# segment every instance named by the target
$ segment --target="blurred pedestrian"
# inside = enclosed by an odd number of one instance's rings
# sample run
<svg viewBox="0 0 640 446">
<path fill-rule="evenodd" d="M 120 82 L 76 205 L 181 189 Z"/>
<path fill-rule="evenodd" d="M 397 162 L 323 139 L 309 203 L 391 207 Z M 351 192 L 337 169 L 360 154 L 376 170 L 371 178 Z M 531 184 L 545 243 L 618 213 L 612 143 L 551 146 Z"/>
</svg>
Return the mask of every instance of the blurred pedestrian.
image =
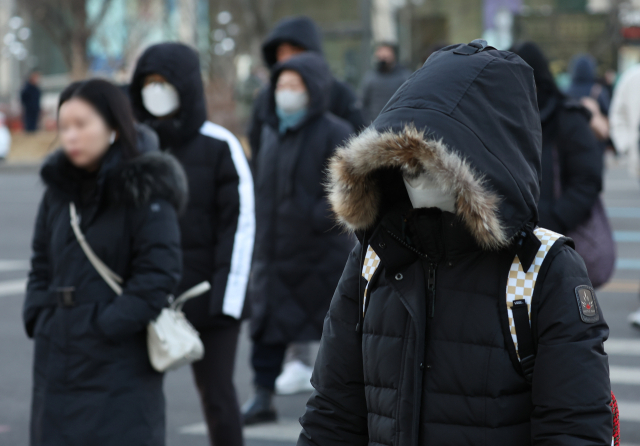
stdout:
<svg viewBox="0 0 640 446">
<path fill-rule="evenodd" d="M 184 311 L 187 318 L 199 332 L 205 348 L 205 358 L 192 364 L 193 377 L 200 397 L 211 445 L 239 446 L 243 444 L 239 406 L 233 381 L 233 374 L 241 320 L 246 317 L 245 298 L 253 248 L 255 227 L 253 182 L 249 166 L 240 143 L 230 131 L 207 120 L 206 104 L 198 54 L 191 47 L 177 43 L 162 43 L 150 47 L 142 55 L 137 64 L 130 87 L 130 96 L 137 119 L 153 128 L 159 136 L 161 149 L 174 155 L 186 170 L 190 193 L 187 210 L 180 220 L 184 273 L 178 289 L 180 293 L 204 281 L 211 282 L 212 291 L 185 303 Z"/>
<path fill-rule="evenodd" d="M 362 83 L 362 89 L 361 98 L 363 115 L 366 123 L 372 122 L 377 116 L 398 88 L 407 80 L 411 73 L 397 62 L 397 46 L 392 43 L 385 42 L 377 45 L 375 52 L 375 69 L 366 73 Z"/>
<path fill-rule="evenodd" d="M 32 71 L 29 75 L 21 92 L 21 101 L 23 109 L 23 120 L 24 130 L 29 133 L 37 131 L 41 108 L 41 90 L 39 86 L 40 78 L 40 73 L 37 71 Z"/>
<path fill-rule="evenodd" d="M 262 45 L 262 53 L 266 64 L 271 70 L 279 62 L 284 62 L 295 55 L 308 51 L 322 55 L 322 43 L 320 31 L 315 23 L 308 17 L 301 16 L 286 18 L 280 21 L 265 39 Z M 348 121 L 356 131 L 362 130 L 365 124 L 356 96 L 352 90 L 347 84 L 332 77 L 331 86 L 327 93 L 329 100 L 328 110 L 335 115 Z M 253 157 L 257 159 L 257 153 L 261 146 L 262 129 L 270 114 L 269 105 L 269 99 L 271 87 L 267 86 L 260 92 L 255 101 L 248 132 Z"/>
<path fill-rule="evenodd" d="M 615 88 L 610 112 L 610 128 L 611 136 L 617 151 L 620 155 L 627 156 L 629 161 L 629 167 L 632 173 L 636 178 L 640 178 L 640 158 L 639 154 L 640 128 L 640 63 L 626 70 L 622 75 Z"/>
<path fill-rule="evenodd" d="M 251 329 L 253 348 L 251 361 L 254 372 L 255 395 L 243 406 L 244 424 L 250 424 L 275 420 L 277 416 L 272 401 L 276 379 L 280 373 L 289 343 L 315 341 L 321 338 L 323 321 L 344 262 L 352 245 L 350 238 L 334 225 L 322 185 L 327 161 L 334 151 L 354 131 L 350 124 L 330 113 L 328 109 L 331 88 L 334 81 L 325 60 L 317 53 L 305 52 L 275 66 L 272 73 L 267 115 L 260 149 L 255 160 L 256 184 L 256 245 L 249 291 L 252 306 Z M 305 375 L 308 388 L 311 371 Z"/>
<path fill-rule="evenodd" d="M 532 69 L 515 54 L 486 47 L 482 40 L 468 45 L 450 46 L 432 55 L 424 66 L 407 81 L 369 128 L 338 151 L 330 161 L 328 185 L 329 199 L 341 225 L 355 232 L 360 242 L 351 253 L 327 315 L 312 381 L 315 388 L 303 417 L 298 446 L 413 445 L 474 445 L 610 444 L 613 435 L 608 361 L 602 345 L 610 332 L 592 295 L 585 266 L 567 238 L 537 228 L 541 134 Z M 516 352 L 507 300 L 521 289 L 534 287 L 520 276 L 538 282 L 531 310 L 534 331 L 529 328 L 528 307 L 523 294 L 517 320 L 529 329 L 528 343 L 520 330 Z M 518 265 L 518 285 L 506 290 L 512 264 Z M 584 298 L 588 310 L 576 304 L 576 290 L 590 290 Z M 543 264 L 533 262 L 548 249 Z"/>
<path fill-rule="evenodd" d="M 610 113 L 611 137 L 619 154 L 627 157 L 630 171 L 636 179 L 640 179 L 640 64 L 636 64 L 623 73 L 615 88 Z M 628 320 L 635 328 L 640 328 L 640 308 L 629 315 Z"/>
<path fill-rule="evenodd" d="M 602 190 L 604 157 L 603 150 L 590 128 L 591 113 L 576 100 L 569 98 L 560 92 L 550 71 L 547 59 L 535 43 L 527 42 L 514 47 L 514 51 L 533 68 L 537 91 L 537 98 L 543 135 L 541 161 L 541 188 L 538 206 L 541 226 L 573 238 L 578 252 L 584 258 L 592 284 L 596 288 L 605 284 L 613 273 L 615 265 L 615 247 L 610 226 L 600 196 Z"/>
<path fill-rule="evenodd" d="M 571 75 L 571 84 L 566 92 L 568 96 L 577 100 L 590 112 L 590 125 L 593 132 L 599 141 L 602 141 L 601 149 L 606 149 L 609 138 L 609 124 L 608 117 L 610 105 L 610 96 L 608 90 L 597 80 L 596 61 L 592 56 L 587 54 L 577 56 L 573 59 L 570 67 Z"/>
<path fill-rule="evenodd" d="M 591 98 L 596 101 L 602 114 L 607 116 L 609 112 L 610 102 L 611 99 L 607 89 L 597 81 L 597 68 L 595 59 L 590 54 L 583 54 L 574 57 L 571 62 L 570 69 L 571 83 L 567 91 L 568 96 L 579 100 L 583 98 Z"/>
<path fill-rule="evenodd" d="M 6 124 L 6 115 L 0 111 L 0 162 L 4 161 L 8 155 L 11 147 L 11 135 L 9 130 Z"/>
<path fill-rule="evenodd" d="M 72 83 L 61 93 L 58 109 L 58 129 L 62 147 L 45 161 L 40 174 L 46 188 L 37 216 L 23 317 L 27 335 L 35 339 L 30 439 L 31 446 L 59 445 L 78 446 L 94 445 L 111 446 L 128 444 L 165 445 L 165 402 L 163 392 L 163 375 L 153 369 L 148 359 L 146 329 L 167 303 L 167 296 L 173 292 L 181 276 L 181 262 L 177 214 L 186 202 L 186 180 L 180 166 L 171 156 L 154 152 L 138 153 L 132 112 L 126 97 L 112 84 L 102 79 Z M 122 295 L 116 296 L 90 262 L 75 236 L 70 223 L 70 203 L 74 203 L 80 215 L 80 225 L 89 245 L 103 262 L 125 280 Z"/>
</svg>

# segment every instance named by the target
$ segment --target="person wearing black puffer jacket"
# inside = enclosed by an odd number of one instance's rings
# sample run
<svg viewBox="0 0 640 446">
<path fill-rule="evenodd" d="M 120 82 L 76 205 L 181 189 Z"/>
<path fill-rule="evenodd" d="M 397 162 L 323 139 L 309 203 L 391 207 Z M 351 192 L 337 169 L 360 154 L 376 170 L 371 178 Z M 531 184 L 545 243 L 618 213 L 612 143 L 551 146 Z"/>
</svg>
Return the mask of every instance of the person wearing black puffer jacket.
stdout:
<svg viewBox="0 0 640 446">
<path fill-rule="evenodd" d="M 181 259 L 178 214 L 186 205 L 187 185 L 183 170 L 172 156 L 152 150 L 140 154 L 130 106 L 126 98 L 115 86 L 103 79 L 73 83 L 62 92 L 58 112 L 58 126 L 62 147 L 46 160 L 39 173 L 46 188 L 38 213 L 33 240 L 33 251 L 23 315 L 26 333 L 35 340 L 30 437 L 30 445 L 107 446 L 134 445 L 161 446 L 165 445 L 165 402 L 163 392 L 163 375 L 152 368 L 147 353 L 147 324 L 158 316 L 178 284 L 181 274 Z M 70 224 L 70 203 L 75 204 L 86 240 L 97 256 L 111 269 L 124 279 L 123 293 L 117 297 L 90 262 L 78 241 Z"/>
<path fill-rule="evenodd" d="M 287 346 L 295 342 L 319 341 L 323 322 L 342 268 L 354 241 L 334 224 L 322 185 L 327 162 L 337 147 L 350 136 L 353 130 L 349 123 L 328 112 L 328 92 L 331 87 L 332 78 L 326 62 L 317 54 L 306 52 L 276 66 L 273 71 L 269 101 L 270 113 L 264 130 L 261 148 L 255 161 L 256 189 L 256 245 L 248 294 L 251 302 L 252 365 L 255 373 L 256 395 L 243 407 L 244 423 L 249 424 L 275 420 L 276 414 L 271 402 L 276 379 L 280 374 Z"/>
<path fill-rule="evenodd" d="M 514 53 L 495 50 L 479 40 L 467 45 L 453 45 L 436 52 L 394 95 L 370 128 L 338 150 L 330 163 L 328 184 L 329 199 L 340 223 L 357 234 L 359 242 L 348 260 L 325 321 L 322 340 L 312 380 L 315 388 L 303 417 L 298 446 L 419 445 L 521 445 L 610 446 L 612 438 L 611 396 L 607 356 L 603 344 L 610 333 L 583 264 L 570 239 L 551 233 L 554 242 L 540 265 L 535 259 L 545 245 L 537 235 L 541 134 L 532 69 Z M 537 281 L 531 303 L 531 339 L 536 352 L 534 364 L 521 365 L 510 328 L 508 297 L 511 265 L 517 255 L 524 271 L 536 271 Z"/>
<path fill-rule="evenodd" d="M 241 321 L 248 314 L 245 299 L 254 241 L 255 226 L 253 182 L 250 169 L 239 140 L 226 129 L 207 120 L 206 105 L 198 55 L 191 47 L 177 43 L 163 43 L 149 47 L 139 59 L 130 86 L 130 98 L 138 121 L 148 125 L 157 132 L 162 150 L 175 156 L 186 171 L 190 191 L 189 204 L 180 221 L 185 274 L 176 292 L 182 292 L 204 281 L 211 282 L 211 291 L 186 303 L 184 309 L 187 318 L 199 332 L 205 348 L 205 357 L 191 365 L 200 397 L 212 445 L 242 446 L 242 434 L 239 408 L 233 381 L 233 373 Z"/>
<path fill-rule="evenodd" d="M 267 67 L 272 70 L 278 62 L 283 62 L 297 54 L 307 51 L 322 55 L 322 43 L 320 31 L 314 21 L 304 16 L 282 18 L 262 43 L 262 53 Z M 357 98 L 351 87 L 332 76 L 331 86 L 327 93 L 329 100 L 328 110 L 335 115 L 349 122 L 356 132 L 360 131 L 367 125 L 359 107 Z M 254 102 L 252 115 L 248 131 L 249 140 L 254 160 L 261 146 L 262 131 L 270 113 L 269 104 L 270 86 L 266 86 L 259 93 Z"/>
</svg>

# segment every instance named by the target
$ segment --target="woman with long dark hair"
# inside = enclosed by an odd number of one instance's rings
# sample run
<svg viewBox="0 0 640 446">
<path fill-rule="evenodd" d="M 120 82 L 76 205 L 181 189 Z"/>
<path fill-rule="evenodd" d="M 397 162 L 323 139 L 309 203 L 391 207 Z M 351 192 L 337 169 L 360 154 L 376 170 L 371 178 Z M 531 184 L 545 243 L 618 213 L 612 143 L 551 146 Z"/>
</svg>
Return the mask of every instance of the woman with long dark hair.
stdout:
<svg viewBox="0 0 640 446">
<path fill-rule="evenodd" d="M 40 174 L 46 188 L 36 222 L 30 271 L 23 315 L 27 335 L 35 340 L 31 426 L 31 445 L 140 445 L 159 446 L 165 444 L 165 413 L 162 386 L 163 376 L 150 366 L 146 348 L 146 327 L 161 311 L 181 277 L 181 256 L 177 213 L 184 206 L 186 183 L 182 169 L 171 156 L 152 151 L 141 155 L 136 148 L 136 136 L 131 109 L 125 96 L 112 84 L 102 79 L 72 83 L 61 95 L 58 110 L 58 127 L 62 147 L 45 161 Z M 70 225 L 70 203 L 74 203 L 80 216 L 80 225 L 88 243 L 99 258 L 124 280 L 123 293 L 117 297 L 86 257 Z"/>
</svg>

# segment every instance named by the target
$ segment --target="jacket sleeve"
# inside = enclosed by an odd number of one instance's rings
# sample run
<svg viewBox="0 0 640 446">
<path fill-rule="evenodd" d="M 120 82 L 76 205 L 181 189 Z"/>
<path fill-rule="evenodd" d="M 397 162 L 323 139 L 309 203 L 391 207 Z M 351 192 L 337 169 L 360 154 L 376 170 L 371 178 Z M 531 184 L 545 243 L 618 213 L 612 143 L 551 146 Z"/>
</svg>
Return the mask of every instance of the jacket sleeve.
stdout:
<svg viewBox="0 0 640 446">
<path fill-rule="evenodd" d="M 325 319 L 322 339 L 311 382 L 315 389 L 306 406 L 306 412 L 300 420 L 303 429 L 298 441 L 298 446 L 363 446 L 368 443 L 367 414 L 364 383 L 361 335 L 355 331 L 358 320 L 358 283 L 361 278 L 358 257 L 360 250 L 359 243 L 351 253 L 335 293 L 328 313 Z"/>
<path fill-rule="evenodd" d="M 339 117 L 349 122 L 356 133 L 361 132 L 366 126 L 362 112 L 357 97 L 349 85 L 345 83 L 335 80 L 332 90 L 332 106 L 330 111 Z"/>
<path fill-rule="evenodd" d="M 23 307 L 23 320 L 28 337 L 33 337 L 35 325 L 40 310 L 49 297 L 50 272 L 49 245 L 49 235 L 47 227 L 48 203 L 46 191 L 40 205 L 37 215 L 32 244 L 31 268 L 28 277 L 26 297 Z"/>
<path fill-rule="evenodd" d="M 114 340 L 120 340 L 145 329 L 149 322 L 155 319 L 167 302 L 167 298 L 175 289 L 181 277 L 182 265 L 179 228 L 176 211 L 169 203 L 163 200 L 154 200 L 151 204 L 132 211 L 132 231 L 130 271 L 121 295 L 116 297 L 113 302 L 106 306 L 98 316 L 97 323 L 100 330 L 108 337 Z"/>
<path fill-rule="evenodd" d="M 562 194 L 553 207 L 552 218 L 556 220 L 556 226 L 562 232 L 573 230 L 588 219 L 602 188 L 603 164 L 603 154 L 601 148 L 590 129 L 587 120 L 576 112 L 572 112 L 558 144 L 559 155 L 561 159 Z"/>
<path fill-rule="evenodd" d="M 372 95 L 371 82 L 372 79 L 370 73 L 367 73 L 364 78 L 362 83 L 361 92 L 361 108 L 364 121 L 368 123 L 373 121 L 370 111 L 371 95 Z"/>
<path fill-rule="evenodd" d="M 328 232 L 335 227 L 335 218 L 323 187 L 319 188 L 319 194 L 316 198 L 316 202 L 313 209 L 313 226 L 314 230 L 320 233 Z M 329 160 L 333 155 L 338 147 L 345 143 L 349 136 L 353 134 L 353 128 L 347 122 L 343 121 L 338 125 L 334 125 L 330 134 L 327 139 L 327 144 L 324 155 L 324 164 L 321 171 L 327 170 Z"/>
<path fill-rule="evenodd" d="M 575 288 L 581 285 L 591 285 L 583 261 L 575 251 L 567 246 L 562 246 L 554 258 L 543 281 L 543 289 L 536 314 L 537 352 L 532 385 L 532 400 L 534 407 L 531 418 L 533 446 L 610 446 L 612 436 L 612 418 L 610 406 L 610 385 L 608 360 L 603 344 L 608 337 L 609 331 L 600 307 L 596 300 L 599 321 L 585 324 L 582 320 Z"/>
<path fill-rule="evenodd" d="M 260 146 L 262 129 L 264 122 L 264 109 L 266 108 L 268 100 L 269 88 L 266 87 L 259 91 L 254 101 L 254 104 L 248 128 L 248 137 L 251 150 L 251 157 L 252 163 L 254 166 Z"/>
<path fill-rule="evenodd" d="M 213 231 L 214 235 L 214 268 L 212 280 L 212 305 L 222 304 L 222 308 L 211 309 L 216 313 L 221 312 L 239 319 L 243 308 L 250 266 L 255 228 L 253 184 L 249 167 L 245 157 L 240 148 L 240 143 L 236 141 L 236 154 L 232 153 L 231 140 L 220 153 L 217 161 L 214 203 L 215 218 Z"/>
</svg>

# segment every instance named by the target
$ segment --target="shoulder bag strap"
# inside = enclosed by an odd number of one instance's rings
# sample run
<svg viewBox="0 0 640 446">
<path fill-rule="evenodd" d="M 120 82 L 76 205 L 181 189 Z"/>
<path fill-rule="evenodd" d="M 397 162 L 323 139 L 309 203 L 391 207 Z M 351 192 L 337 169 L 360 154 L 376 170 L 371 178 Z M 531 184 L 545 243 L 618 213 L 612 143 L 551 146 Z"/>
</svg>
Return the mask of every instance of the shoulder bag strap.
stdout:
<svg viewBox="0 0 640 446">
<path fill-rule="evenodd" d="M 105 264 L 101 260 L 92 250 L 80 228 L 78 217 L 74 202 L 70 202 L 70 218 L 72 227 L 76 238 L 87 258 L 99 274 L 114 292 L 118 295 L 122 295 L 122 289 L 121 285 L 123 282 L 122 278 L 115 273 Z"/>
</svg>

